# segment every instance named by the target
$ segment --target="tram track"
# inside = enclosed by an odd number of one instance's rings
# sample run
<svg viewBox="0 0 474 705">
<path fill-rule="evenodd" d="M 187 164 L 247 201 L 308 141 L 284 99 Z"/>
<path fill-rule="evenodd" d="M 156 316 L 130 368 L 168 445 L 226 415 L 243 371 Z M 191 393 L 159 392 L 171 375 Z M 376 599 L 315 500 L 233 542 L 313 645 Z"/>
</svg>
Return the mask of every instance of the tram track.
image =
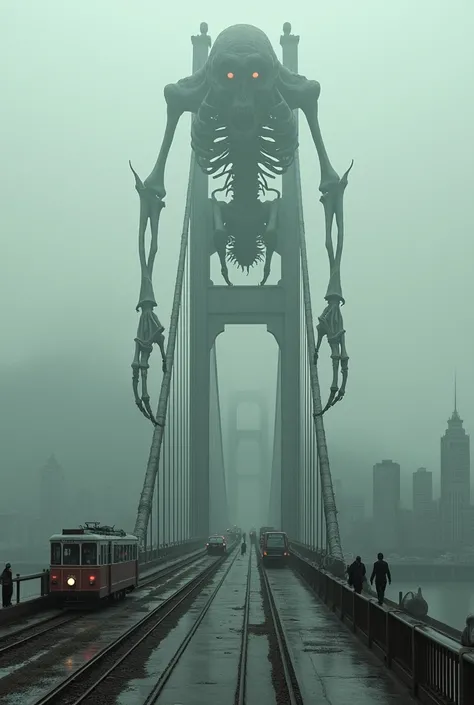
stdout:
<svg viewBox="0 0 474 705">
<path fill-rule="evenodd" d="M 77 614 L 71 615 L 56 615 L 14 632 L 2 638 L 0 642 L 0 664 L 5 657 L 20 648 L 28 645 L 34 640 L 47 635 L 59 628 L 79 620 L 82 616 Z M 19 638 L 23 633 L 26 636 Z M 54 622 L 46 626 L 49 622 Z"/>
<path fill-rule="evenodd" d="M 177 590 L 137 623 L 132 626 L 65 679 L 36 701 L 35 705 L 81 705 L 87 702 L 97 702 L 97 692 L 110 675 L 115 675 L 118 669 L 123 666 L 130 657 L 136 654 L 137 650 L 156 639 L 159 628 L 164 627 L 166 622 L 177 616 L 184 603 L 194 598 L 196 594 L 226 560 L 227 554 L 218 559 Z M 163 677 L 169 678 L 181 655 L 176 653 L 165 672 L 161 676 L 156 688 L 164 687 Z M 219 582 L 220 586 L 231 568 L 237 556 L 235 556 Z M 187 644 L 183 648 L 184 653 Z"/>
<path fill-rule="evenodd" d="M 86 614 L 93 614 L 95 611 L 75 612 L 62 613 L 51 615 L 44 619 L 25 626 L 6 634 L 0 638 L 0 664 L 11 654 L 16 650 L 27 647 L 35 640 L 46 637 L 57 629 L 67 626 L 81 619 Z M 172 576 L 181 570 L 198 562 L 206 557 L 206 551 L 204 550 L 183 559 L 148 575 L 140 581 L 137 587 L 137 591 L 154 584 L 159 580 Z"/>
<path fill-rule="evenodd" d="M 234 702 L 235 705 L 246 705 L 247 664 L 248 652 L 249 630 L 249 618 L 250 608 L 251 586 L 252 551 L 253 547 L 250 543 L 247 581 L 243 615 L 242 637 L 238 671 L 237 689 Z"/>
<path fill-rule="evenodd" d="M 284 705 L 304 705 L 300 689 L 288 646 L 288 642 L 284 627 L 280 618 L 268 576 L 260 556 L 259 566 L 264 603 L 266 603 L 267 611 L 272 631 L 270 639 L 273 635 L 274 648 L 271 647 L 273 668 L 275 672 L 279 674 L 278 683 L 278 691 L 276 691 L 277 703 L 284 703 Z M 239 705 L 246 705 L 246 700 L 239 701 Z"/>
<path fill-rule="evenodd" d="M 203 621 L 232 568 L 239 555 L 238 550 L 235 556 L 221 578 L 202 608 L 196 619 L 186 635 L 162 672 L 153 688 L 146 698 L 143 700 L 142 705 L 156 705 L 166 685 L 176 668 L 186 650 Z"/>
</svg>

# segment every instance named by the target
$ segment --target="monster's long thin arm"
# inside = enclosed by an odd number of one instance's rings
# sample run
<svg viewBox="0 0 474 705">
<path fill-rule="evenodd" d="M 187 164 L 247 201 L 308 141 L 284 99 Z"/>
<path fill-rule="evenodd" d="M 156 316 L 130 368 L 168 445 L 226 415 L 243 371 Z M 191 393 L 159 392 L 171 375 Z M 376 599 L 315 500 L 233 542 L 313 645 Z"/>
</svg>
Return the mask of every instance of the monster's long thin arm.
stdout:
<svg viewBox="0 0 474 705">
<path fill-rule="evenodd" d="M 164 346 L 163 328 L 153 309 L 157 306 L 152 281 L 154 263 L 158 248 L 158 234 L 160 214 L 165 205 L 163 199 L 165 195 L 164 180 L 164 173 L 167 159 L 181 112 L 172 109 L 168 106 L 167 123 L 162 144 L 155 167 L 147 180 L 143 182 L 130 164 L 135 180 L 135 186 L 140 198 L 140 209 L 138 241 L 141 273 L 141 282 L 139 299 L 136 310 L 141 311 L 135 343 L 135 354 L 132 364 L 132 383 L 135 402 L 142 413 L 156 424 L 151 408 L 147 384 L 148 363 L 154 344 L 158 344 L 161 352 L 163 372 L 167 369 Z M 147 258 L 145 238 L 148 222 L 150 226 L 150 246 Z M 142 391 L 140 396 L 138 389 L 140 374 L 142 382 Z"/>
<path fill-rule="evenodd" d="M 328 401 L 322 412 L 323 413 L 344 396 L 348 377 L 348 356 L 345 344 L 345 332 L 340 308 L 345 302 L 343 298 L 340 271 L 344 239 L 343 197 L 352 163 L 341 179 L 332 166 L 324 144 L 318 119 L 318 108 L 319 86 L 317 92 L 302 107 L 307 119 L 320 162 L 321 178 L 319 189 L 322 194 L 321 199 L 325 213 L 325 243 L 328 255 L 330 270 L 329 281 L 325 298 L 328 304 L 319 319 L 318 330 L 318 338 L 315 353 L 316 362 L 322 340 L 326 335 L 332 352 L 333 378 Z M 337 236 L 336 254 L 334 252 L 332 229 L 334 219 L 336 220 Z M 340 389 L 338 383 L 339 365 L 341 365 L 342 381 Z"/>
<path fill-rule="evenodd" d="M 160 198 L 164 198 L 166 194 L 164 183 L 164 178 L 165 168 L 170 149 L 172 145 L 177 126 L 183 111 L 177 110 L 175 106 L 168 104 L 167 109 L 167 122 L 165 132 L 159 154 L 153 170 L 144 183 L 145 187 L 150 190 Z"/>
</svg>

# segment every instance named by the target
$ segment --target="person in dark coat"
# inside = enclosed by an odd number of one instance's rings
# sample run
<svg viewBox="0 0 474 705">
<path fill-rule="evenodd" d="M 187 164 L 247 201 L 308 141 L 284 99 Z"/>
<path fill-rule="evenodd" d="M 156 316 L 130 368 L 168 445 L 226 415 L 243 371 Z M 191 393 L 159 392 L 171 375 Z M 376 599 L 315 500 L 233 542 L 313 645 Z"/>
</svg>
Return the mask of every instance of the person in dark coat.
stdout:
<svg viewBox="0 0 474 705">
<path fill-rule="evenodd" d="M 246 553 L 246 543 L 244 540 L 241 545 L 241 555 L 245 555 Z"/>
<path fill-rule="evenodd" d="M 375 584 L 379 605 L 383 605 L 385 592 L 387 584 L 387 579 L 389 584 L 391 584 L 391 573 L 387 562 L 385 561 L 382 553 L 378 553 L 377 560 L 374 564 L 372 574 L 370 580 L 371 586 L 375 578 Z"/>
<path fill-rule="evenodd" d="M 4 608 L 11 606 L 11 600 L 13 592 L 13 576 L 10 563 L 7 563 L 4 570 L 0 576 L 0 581 L 2 584 L 2 604 Z"/>
<path fill-rule="evenodd" d="M 365 564 L 361 561 L 361 557 L 357 556 L 354 562 L 350 566 L 348 570 L 348 581 L 349 585 L 353 587 L 355 593 L 361 594 L 364 580 L 366 575 L 366 569 Z"/>
</svg>

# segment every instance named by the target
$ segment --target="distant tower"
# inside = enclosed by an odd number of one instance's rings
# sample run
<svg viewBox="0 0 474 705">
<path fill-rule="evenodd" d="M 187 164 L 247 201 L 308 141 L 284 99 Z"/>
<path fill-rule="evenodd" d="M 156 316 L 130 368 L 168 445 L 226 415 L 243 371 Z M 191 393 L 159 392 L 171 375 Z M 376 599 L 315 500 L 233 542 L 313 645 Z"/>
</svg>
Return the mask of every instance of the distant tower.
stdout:
<svg viewBox="0 0 474 705">
<path fill-rule="evenodd" d="M 442 537 L 443 548 L 453 549 L 466 542 L 466 525 L 470 504 L 470 439 L 463 427 L 463 422 L 459 415 L 457 408 L 457 386 L 455 377 L 454 392 L 454 410 L 451 417 L 448 421 L 448 427 L 441 439 L 441 497 L 440 502 Z"/>
<path fill-rule="evenodd" d="M 380 463 L 376 463 L 373 468 L 373 509 L 374 537 L 377 543 L 377 550 L 386 553 L 396 550 L 399 545 L 400 511 L 400 465 L 390 460 L 383 460 Z"/>
<path fill-rule="evenodd" d="M 227 468 L 228 472 L 227 483 L 231 523 L 242 523 L 246 521 L 251 524 L 265 525 L 268 521 L 267 517 L 270 494 L 270 465 L 268 455 L 268 413 L 264 395 L 258 390 L 234 392 L 230 407 L 228 441 L 229 451 Z M 249 427 L 248 420 L 243 419 L 243 428 L 239 422 L 239 407 L 244 404 L 251 404 L 258 413 L 258 421 Z M 239 448 L 242 453 L 239 457 L 242 463 L 238 464 Z M 244 502 L 239 502 L 239 495 L 244 498 Z"/>
<path fill-rule="evenodd" d="M 428 472 L 425 468 L 419 468 L 413 475 L 413 526 L 414 530 L 413 547 L 427 549 L 433 544 L 434 529 L 435 531 L 434 520 L 433 485 L 432 472 Z"/>
<path fill-rule="evenodd" d="M 39 504 L 40 516 L 39 529 L 44 541 L 53 534 L 61 532 L 64 516 L 64 472 L 53 454 L 39 472 L 39 476 L 40 486 L 39 490 L 40 498 Z"/>
</svg>

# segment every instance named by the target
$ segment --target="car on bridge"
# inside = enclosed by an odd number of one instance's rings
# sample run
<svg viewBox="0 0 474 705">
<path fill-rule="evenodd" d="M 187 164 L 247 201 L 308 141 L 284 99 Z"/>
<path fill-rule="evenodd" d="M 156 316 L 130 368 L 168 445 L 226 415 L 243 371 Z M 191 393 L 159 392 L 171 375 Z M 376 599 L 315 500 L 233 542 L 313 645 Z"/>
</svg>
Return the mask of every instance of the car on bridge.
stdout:
<svg viewBox="0 0 474 705">
<path fill-rule="evenodd" d="M 274 532 L 266 532 L 263 537 L 262 550 L 262 559 L 264 564 L 268 564 L 270 562 L 280 563 L 288 561 L 289 555 L 289 543 L 287 535 L 285 532 Z"/>
<path fill-rule="evenodd" d="M 209 555 L 214 554 L 226 554 L 227 546 L 225 538 L 223 536 L 215 535 L 209 537 L 206 546 L 207 552 Z"/>
</svg>

